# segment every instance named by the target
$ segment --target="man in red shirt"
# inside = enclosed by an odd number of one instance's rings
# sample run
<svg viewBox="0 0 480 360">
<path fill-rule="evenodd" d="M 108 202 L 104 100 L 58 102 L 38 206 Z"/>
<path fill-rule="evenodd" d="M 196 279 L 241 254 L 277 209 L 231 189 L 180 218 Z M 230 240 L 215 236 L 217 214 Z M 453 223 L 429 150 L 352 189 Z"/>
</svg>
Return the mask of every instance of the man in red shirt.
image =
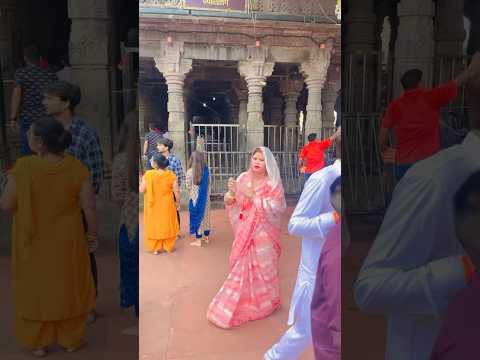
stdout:
<svg viewBox="0 0 480 360">
<path fill-rule="evenodd" d="M 304 181 L 306 182 L 311 175 L 324 167 L 324 154 L 326 150 L 330 147 L 333 142 L 341 133 L 341 128 L 339 127 L 333 135 L 328 138 L 324 140 L 317 140 L 317 135 L 314 133 L 308 135 L 308 143 L 301 149 L 299 154 L 300 162 L 300 167 L 305 167 L 304 174 Z"/>
<path fill-rule="evenodd" d="M 395 157 L 395 175 L 398 182 L 411 166 L 415 163 L 431 156 L 440 150 L 440 110 L 457 96 L 460 87 L 468 81 L 469 68 L 460 74 L 456 79 L 429 90 L 424 88 L 422 82 L 423 72 L 417 69 L 407 71 L 402 77 L 401 81 L 404 91 L 403 95 L 391 102 L 387 109 L 383 119 L 379 140 L 381 153 L 384 153 L 387 148 L 388 132 L 390 128 L 394 130 L 396 140 Z"/>
</svg>

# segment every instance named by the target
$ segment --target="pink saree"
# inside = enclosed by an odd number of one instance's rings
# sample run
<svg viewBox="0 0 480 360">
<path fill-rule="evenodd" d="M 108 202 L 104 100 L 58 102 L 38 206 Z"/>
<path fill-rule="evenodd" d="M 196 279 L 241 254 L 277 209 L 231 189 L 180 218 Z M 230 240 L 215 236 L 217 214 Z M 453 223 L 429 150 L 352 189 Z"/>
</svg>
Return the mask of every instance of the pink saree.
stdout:
<svg viewBox="0 0 480 360">
<path fill-rule="evenodd" d="M 246 322 L 265 318 L 275 311 L 280 305 L 279 262 L 281 251 L 280 237 L 281 233 L 281 220 L 286 207 L 284 193 L 277 165 L 271 151 L 263 147 L 267 168 L 268 180 L 256 190 L 256 195 L 253 201 L 248 200 L 241 192 L 242 188 L 252 181 L 252 173 L 248 171 L 240 175 L 237 180 L 236 202 L 226 208 L 234 234 L 234 240 L 229 260 L 230 272 L 225 282 L 210 304 L 207 313 L 207 319 L 214 324 L 222 328 L 230 328 L 241 325 Z"/>
</svg>

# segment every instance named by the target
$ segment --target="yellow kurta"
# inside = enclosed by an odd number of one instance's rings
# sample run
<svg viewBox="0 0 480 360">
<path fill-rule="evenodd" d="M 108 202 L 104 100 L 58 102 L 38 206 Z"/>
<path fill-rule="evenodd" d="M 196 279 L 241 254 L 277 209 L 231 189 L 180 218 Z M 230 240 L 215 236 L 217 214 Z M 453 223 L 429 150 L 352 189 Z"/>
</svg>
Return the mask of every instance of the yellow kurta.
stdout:
<svg viewBox="0 0 480 360">
<path fill-rule="evenodd" d="M 34 155 L 18 160 L 13 170 L 13 175 L 16 184 L 17 204 L 13 219 L 12 250 L 13 283 L 16 308 L 16 333 L 18 341 L 22 344 L 34 348 L 43 347 L 54 341 L 65 347 L 75 347 L 80 345 L 85 332 L 85 322 L 87 314 L 93 309 L 95 301 L 95 290 L 91 270 L 86 238 L 82 218 L 79 197 L 82 185 L 89 176 L 88 170 L 76 159 L 67 155 L 61 162 L 53 163 Z"/>
<path fill-rule="evenodd" d="M 145 245 L 148 251 L 153 252 L 163 250 L 170 252 L 174 249 L 177 236 L 179 232 L 179 228 L 173 192 L 173 185 L 176 179 L 176 175 L 172 171 L 154 170 L 150 170 L 145 173 L 146 189 L 144 196 L 144 229 Z"/>
</svg>

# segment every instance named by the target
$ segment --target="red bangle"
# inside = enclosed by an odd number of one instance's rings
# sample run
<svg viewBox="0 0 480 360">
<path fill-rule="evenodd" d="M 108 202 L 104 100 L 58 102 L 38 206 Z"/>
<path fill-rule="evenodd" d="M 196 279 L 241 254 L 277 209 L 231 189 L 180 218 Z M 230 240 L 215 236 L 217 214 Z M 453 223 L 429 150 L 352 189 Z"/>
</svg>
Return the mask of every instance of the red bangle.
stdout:
<svg viewBox="0 0 480 360">
<path fill-rule="evenodd" d="M 335 210 L 333 213 L 333 217 L 336 224 L 339 224 L 341 219 L 339 215 Z"/>
<path fill-rule="evenodd" d="M 465 278 L 468 284 L 469 283 L 473 280 L 473 279 L 476 269 L 475 265 L 474 265 L 469 256 L 462 256 L 461 260 L 462 260 L 463 265 L 465 274 Z"/>
</svg>

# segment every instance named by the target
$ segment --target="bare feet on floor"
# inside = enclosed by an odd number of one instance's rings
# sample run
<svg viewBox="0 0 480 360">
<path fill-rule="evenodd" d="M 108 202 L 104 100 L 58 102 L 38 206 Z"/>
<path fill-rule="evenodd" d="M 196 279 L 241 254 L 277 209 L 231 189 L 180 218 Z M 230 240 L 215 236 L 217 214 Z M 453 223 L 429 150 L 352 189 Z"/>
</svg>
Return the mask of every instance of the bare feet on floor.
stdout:
<svg viewBox="0 0 480 360">
<path fill-rule="evenodd" d="M 47 355 L 47 351 L 46 348 L 41 348 L 39 349 L 35 349 L 31 351 L 32 355 L 36 357 L 45 357 Z"/>
<path fill-rule="evenodd" d="M 85 347 L 86 343 L 84 342 L 82 342 L 79 346 L 66 348 L 65 349 L 66 352 L 71 353 L 76 352 L 80 350 L 84 347 Z"/>
<path fill-rule="evenodd" d="M 190 243 L 191 246 L 195 246 L 200 247 L 202 246 L 202 240 L 200 239 L 198 240 L 196 240 Z"/>
</svg>

